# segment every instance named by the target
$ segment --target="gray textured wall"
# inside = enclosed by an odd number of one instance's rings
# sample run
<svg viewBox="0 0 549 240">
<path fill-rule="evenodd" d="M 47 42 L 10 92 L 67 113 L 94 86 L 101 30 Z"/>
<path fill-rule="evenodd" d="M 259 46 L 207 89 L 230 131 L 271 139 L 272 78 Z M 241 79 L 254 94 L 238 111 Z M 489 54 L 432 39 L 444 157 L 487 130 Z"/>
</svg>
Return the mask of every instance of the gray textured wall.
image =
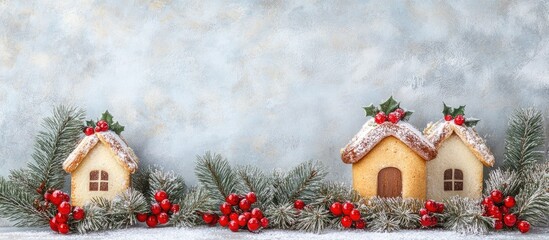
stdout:
<svg viewBox="0 0 549 240">
<path fill-rule="evenodd" d="M 502 161 L 507 116 L 518 106 L 536 106 L 549 115 L 549 3 L 545 1 L 396 1 L 392 2 L 310 1 L 246 1 L 219 3 L 199 1 L 119 1 L 115 4 L 102 1 L 37 1 L 30 3 L 0 1 L 0 176 L 6 176 L 10 169 L 22 167 L 31 157 L 33 140 L 42 117 L 48 116 L 53 106 L 62 103 L 71 103 L 86 109 L 89 117 L 96 117 L 107 108 L 127 127 L 124 134 L 144 163 L 158 164 L 180 171 L 190 183 L 195 183 L 193 168 L 195 156 L 209 150 L 221 153 L 235 164 L 258 164 L 264 169 L 287 168 L 308 159 L 320 160 L 330 167 L 332 178 L 349 181 L 351 167 L 340 162 L 339 151 L 366 121 L 361 107 L 373 102 L 378 103 L 391 94 L 403 102 L 404 107 L 416 110 L 411 122 L 422 129 L 427 122 L 440 118 L 442 100 L 452 105 L 467 104 L 467 114 L 482 119 L 478 127 L 480 134 L 486 135 L 498 161 Z"/>
</svg>

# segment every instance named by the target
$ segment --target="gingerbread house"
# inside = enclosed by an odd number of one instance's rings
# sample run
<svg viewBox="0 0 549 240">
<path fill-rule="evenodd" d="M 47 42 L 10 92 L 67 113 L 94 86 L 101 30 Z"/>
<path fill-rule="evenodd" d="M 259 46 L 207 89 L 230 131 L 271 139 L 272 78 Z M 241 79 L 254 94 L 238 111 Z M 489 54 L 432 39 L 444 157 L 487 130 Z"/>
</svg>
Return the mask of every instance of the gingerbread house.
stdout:
<svg viewBox="0 0 549 240">
<path fill-rule="evenodd" d="M 67 172 L 71 174 L 71 197 L 73 206 L 82 206 L 88 201 L 95 197 L 103 197 L 108 199 L 112 199 L 118 194 L 130 187 L 131 180 L 129 176 L 137 170 L 138 159 L 134 152 L 120 136 L 113 131 L 108 131 L 96 132 L 83 138 L 76 148 L 63 163 L 63 169 Z"/>
<path fill-rule="evenodd" d="M 490 167 L 494 165 L 495 159 L 489 148 L 473 127 L 469 127 L 465 124 L 459 125 L 452 121 L 441 120 L 433 124 L 429 124 L 424 131 L 425 135 L 437 150 L 437 157 L 427 163 L 427 197 L 439 201 L 457 195 L 463 197 L 475 198 L 476 199 L 481 198 L 483 185 L 483 170 L 485 166 Z"/>
<path fill-rule="evenodd" d="M 375 123 L 374 119 L 369 119 L 341 152 L 342 162 L 352 164 L 353 188 L 364 197 L 378 196 L 383 197 L 398 197 L 422 199 L 426 199 L 427 181 L 426 162 L 436 157 L 436 150 L 429 140 L 424 137 L 419 131 L 410 124 L 404 121 Z"/>
</svg>

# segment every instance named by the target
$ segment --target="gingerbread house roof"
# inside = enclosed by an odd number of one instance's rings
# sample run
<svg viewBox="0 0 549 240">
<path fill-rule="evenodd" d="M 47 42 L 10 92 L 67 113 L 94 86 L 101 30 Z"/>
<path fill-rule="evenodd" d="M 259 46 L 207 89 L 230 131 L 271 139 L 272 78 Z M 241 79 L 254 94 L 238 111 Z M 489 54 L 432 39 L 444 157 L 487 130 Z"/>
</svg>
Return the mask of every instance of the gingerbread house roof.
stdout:
<svg viewBox="0 0 549 240">
<path fill-rule="evenodd" d="M 392 136 L 400 140 L 421 157 L 426 160 L 430 160 L 436 157 L 436 150 L 429 140 L 426 139 L 417 129 L 407 122 L 401 121 L 395 124 L 388 122 L 380 124 L 375 123 L 373 119 L 371 119 L 364 124 L 362 128 L 352 139 L 345 148 L 341 150 L 341 157 L 343 162 L 349 164 L 357 162 L 365 156 L 382 140 L 387 137 Z"/>
<path fill-rule="evenodd" d="M 454 133 L 467 145 L 470 150 L 476 157 L 480 161 L 486 166 L 493 166 L 495 162 L 495 158 L 483 139 L 479 136 L 475 129 L 471 127 L 457 125 L 452 121 L 447 121 L 441 120 L 435 123 L 429 123 L 427 127 L 424 129 L 424 133 L 429 141 L 434 145 L 436 149 L 439 149 L 443 142 L 447 139 Z"/>
<path fill-rule="evenodd" d="M 77 169 L 80 164 L 85 158 L 88 153 L 100 142 L 106 145 L 111 150 L 114 159 L 115 159 L 129 172 L 133 173 L 138 169 L 137 165 L 139 160 L 131 148 L 127 144 L 124 139 L 114 132 L 112 131 L 106 131 L 104 132 L 97 132 L 92 135 L 84 137 L 73 152 L 68 157 L 63 164 L 63 168 L 66 172 L 70 173 Z"/>
</svg>

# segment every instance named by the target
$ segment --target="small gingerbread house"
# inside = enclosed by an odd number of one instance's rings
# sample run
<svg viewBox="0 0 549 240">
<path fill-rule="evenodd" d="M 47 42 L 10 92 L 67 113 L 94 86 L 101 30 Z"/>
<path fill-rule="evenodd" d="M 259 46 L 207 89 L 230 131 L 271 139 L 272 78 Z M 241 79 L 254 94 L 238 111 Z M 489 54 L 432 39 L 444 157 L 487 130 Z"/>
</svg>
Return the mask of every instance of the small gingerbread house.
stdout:
<svg viewBox="0 0 549 240">
<path fill-rule="evenodd" d="M 395 123 L 390 122 L 376 123 L 372 118 L 363 125 L 362 129 L 358 132 L 341 152 L 342 162 L 352 164 L 353 188 L 364 197 L 378 196 L 383 197 L 398 197 L 422 199 L 426 199 L 426 161 L 433 159 L 436 155 L 436 151 L 432 144 L 415 128 L 408 123 L 402 121 Z"/>
<path fill-rule="evenodd" d="M 110 199 L 129 188 L 131 182 L 130 175 L 137 170 L 138 159 L 134 152 L 120 136 L 113 131 L 108 131 L 96 132 L 83 138 L 76 148 L 63 163 L 63 169 L 67 172 L 71 174 L 71 197 L 73 206 L 82 206 L 89 200 L 95 197 L 103 197 Z"/>
<path fill-rule="evenodd" d="M 442 120 L 433 124 L 429 124 L 424 131 L 425 135 L 438 151 L 436 158 L 427 163 L 427 197 L 439 201 L 457 195 L 463 197 L 467 197 L 476 199 L 481 198 L 483 185 L 483 166 L 490 167 L 494 165 L 495 159 L 485 142 L 478 134 L 473 127 L 469 127 L 464 124 L 460 126 L 453 121 L 446 121 Z"/>
</svg>

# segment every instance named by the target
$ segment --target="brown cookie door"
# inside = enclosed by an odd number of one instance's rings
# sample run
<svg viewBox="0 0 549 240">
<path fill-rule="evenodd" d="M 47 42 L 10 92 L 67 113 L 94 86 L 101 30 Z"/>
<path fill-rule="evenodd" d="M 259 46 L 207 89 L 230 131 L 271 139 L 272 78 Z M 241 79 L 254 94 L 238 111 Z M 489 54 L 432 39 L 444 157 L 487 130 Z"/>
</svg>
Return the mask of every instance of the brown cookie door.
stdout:
<svg viewBox="0 0 549 240">
<path fill-rule="evenodd" d="M 383 169 L 379 171 L 378 176 L 378 180 L 377 195 L 381 197 L 402 197 L 402 178 L 400 170 L 396 168 L 392 167 L 388 167 Z"/>
</svg>

